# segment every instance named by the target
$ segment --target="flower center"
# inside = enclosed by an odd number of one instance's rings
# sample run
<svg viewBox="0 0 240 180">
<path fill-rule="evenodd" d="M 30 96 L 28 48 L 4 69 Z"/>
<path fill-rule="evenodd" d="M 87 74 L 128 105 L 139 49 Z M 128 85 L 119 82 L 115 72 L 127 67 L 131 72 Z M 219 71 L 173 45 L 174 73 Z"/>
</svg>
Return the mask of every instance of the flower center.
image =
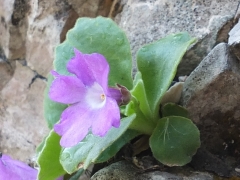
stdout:
<svg viewBox="0 0 240 180">
<path fill-rule="evenodd" d="M 105 100 L 105 94 L 101 94 L 101 99 L 104 100 Z"/>
<path fill-rule="evenodd" d="M 96 109 L 103 107 L 106 101 L 106 96 L 104 92 L 102 87 L 97 83 L 95 82 L 92 86 L 87 88 L 86 99 L 87 104 L 91 107 L 91 108 Z"/>
</svg>

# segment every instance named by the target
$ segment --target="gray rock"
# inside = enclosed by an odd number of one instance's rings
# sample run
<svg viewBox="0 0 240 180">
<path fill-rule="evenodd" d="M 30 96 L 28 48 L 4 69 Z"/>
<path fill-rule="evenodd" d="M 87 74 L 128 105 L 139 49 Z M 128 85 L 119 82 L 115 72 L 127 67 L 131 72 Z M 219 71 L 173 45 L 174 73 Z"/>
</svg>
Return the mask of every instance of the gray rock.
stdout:
<svg viewBox="0 0 240 180">
<path fill-rule="evenodd" d="M 235 45 L 240 43 L 240 22 L 238 22 L 231 30 L 229 33 L 228 45 L 229 43 L 230 47 L 231 45 Z"/>
<path fill-rule="evenodd" d="M 230 45 L 233 52 L 238 58 L 240 61 L 240 22 L 238 22 L 229 33 L 229 35 L 228 44 Z"/>
<path fill-rule="evenodd" d="M 4 61 L 0 61 L 0 78 L 1 76 L 0 81 L 0 92 L 3 88 L 8 82 L 12 77 L 14 70 L 13 64 L 12 66 L 9 62 Z"/>
<path fill-rule="evenodd" d="M 145 171 L 141 169 L 138 168 L 131 163 L 127 161 L 121 161 L 112 164 L 100 170 L 92 176 L 91 180 L 151 180 L 164 180 L 168 179 L 181 180 L 203 180 L 201 179 L 208 180 L 213 180 L 213 176 L 207 173 L 197 172 L 190 172 L 188 171 L 187 175 L 184 170 L 179 170 L 173 173 L 158 171 L 160 170 L 149 171 Z"/>
<path fill-rule="evenodd" d="M 206 147 L 210 152 L 214 154 L 231 156 L 235 157 L 238 156 L 236 153 L 240 147 L 239 131 L 240 129 L 240 109 L 239 111 L 240 103 L 240 63 L 236 57 L 231 53 L 227 44 L 221 43 L 214 48 L 208 55 L 190 75 L 187 79 L 184 84 L 181 100 L 181 104 L 187 108 L 191 118 L 198 126 L 200 130 L 202 145 Z"/>
<path fill-rule="evenodd" d="M 216 44 L 223 41 L 227 43 L 227 36 L 232 24 L 232 20 L 235 14 L 239 0 L 231 0 L 233 1 L 225 0 L 220 1 L 214 0 L 205 0 L 207 1 L 197 0 L 185 1 L 181 0 L 175 1 L 177 0 L 154 0 L 150 1 L 142 0 L 132 0 L 126 2 L 124 7 L 122 13 L 117 16 L 116 20 L 122 29 L 126 32 L 131 44 L 132 52 L 135 60 L 136 51 L 143 45 L 159 39 L 169 34 L 187 30 L 193 37 L 197 37 L 198 41 L 184 57 L 182 62 L 179 67 L 178 72 L 179 75 L 184 75 L 189 74 L 210 51 Z"/>
<path fill-rule="evenodd" d="M 44 120 L 42 107 L 43 99 L 43 92 L 47 83 L 37 78 L 33 83 L 32 81 L 35 76 L 34 72 L 27 67 L 20 64 L 21 63 L 16 62 L 16 68 L 12 78 L 9 81 L 4 87 L 0 93 L 0 120 L 1 124 L 0 129 L 0 152 L 11 155 L 14 159 L 18 159 L 25 162 L 33 157 L 35 153 L 35 149 L 42 140 L 44 136 L 48 133 L 48 129 L 45 121 Z"/>
<path fill-rule="evenodd" d="M 24 1 L 16 0 L 11 0 L 7 1 L 1 1 L 0 4 L 0 20 L 1 18 L 0 25 L 0 45 L 3 49 L 4 54 L 6 55 L 7 59 L 22 59 L 24 58 L 26 49 L 25 44 L 26 40 L 27 24 L 27 15 L 29 11 L 29 4 L 27 1 L 23 0 Z"/>
<path fill-rule="evenodd" d="M 161 104 L 163 107 L 166 103 L 170 103 L 169 102 L 178 104 L 181 97 L 181 94 L 183 87 L 184 82 L 178 82 L 176 83 L 168 89 L 164 95 L 161 100 Z"/>
</svg>

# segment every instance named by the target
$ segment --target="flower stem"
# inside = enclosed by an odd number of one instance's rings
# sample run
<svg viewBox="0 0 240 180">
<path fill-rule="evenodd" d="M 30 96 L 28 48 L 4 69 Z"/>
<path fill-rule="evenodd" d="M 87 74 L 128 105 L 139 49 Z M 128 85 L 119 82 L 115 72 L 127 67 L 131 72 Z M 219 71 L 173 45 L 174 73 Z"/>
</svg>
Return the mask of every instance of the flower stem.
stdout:
<svg viewBox="0 0 240 180">
<path fill-rule="evenodd" d="M 135 108 L 135 112 L 137 116 L 136 117 L 135 119 L 129 127 L 131 129 L 136 130 L 144 134 L 148 135 L 152 135 L 154 128 L 155 130 L 156 124 L 153 123 L 150 119 L 148 120 L 139 108 Z"/>
</svg>

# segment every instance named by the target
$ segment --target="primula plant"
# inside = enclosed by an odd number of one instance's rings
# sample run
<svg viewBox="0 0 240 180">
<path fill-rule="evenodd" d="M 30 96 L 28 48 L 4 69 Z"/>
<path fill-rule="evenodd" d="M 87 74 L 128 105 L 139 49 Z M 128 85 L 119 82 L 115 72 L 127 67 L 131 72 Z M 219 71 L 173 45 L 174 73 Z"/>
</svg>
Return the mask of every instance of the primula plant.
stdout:
<svg viewBox="0 0 240 180">
<path fill-rule="evenodd" d="M 62 112 L 60 119 L 60 123 L 54 126 L 54 131 L 61 135 L 60 145 L 63 147 L 70 147 L 75 145 L 82 141 L 91 128 L 91 133 L 100 136 L 104 136 L 112 126 L 119 128 L 120 122 L 120 111 L 117 102 L 121 100 L 121 93 L 120 89 L 108 87 L 108 80 L 109 66 L 106 59 L 100 54 L 95 53 L 93 54 L 83 54 L 76 49 L 74 49 L 75 55 L 67 64 L 67 70 L 73 74 L 69 76 L 60 75 L 54 71 L 51 73 L 56 77 L 50 88 L 49 95 L 50 99 L 60 103 L 68 104 L 71 105 Z"/>
<path fill-rule="evenodd" d="M 51 131 L 37 149 L 38 157 L 37 162 L 39 166 L 38 179 L 43 180 L 51 180 L 69 173 L 68 179 L 75 180 L 92 164 L 105 162 L 112 158 L 126 143 L 143 135 L 149 136 L 149 145 L 154 157 L 163 164 L 169 166 L 181 166 L 190 162 L 200 144 L 199 132 L 197 128 L 188 117 L 187 111 L 182 107 L 173 103 L 160 103 L 168 90 L 175 75 L 177 67 L 182 57 L 188 48 L 195 40 L 186 33 L 173 34 L 140 48 L 136 58 L 138 70 L 133 79 L 132 72 L 132 60 L 129 42 L 124 32 L 111 20 L 107 18 L 99 17 L 94 19 L 88 18 L 79 18 L 74 27 L 67 34 L 66 40 L 55 49 L 54 70 L 50 73 L 44 101 L 45 118 Z"/>
</svg>

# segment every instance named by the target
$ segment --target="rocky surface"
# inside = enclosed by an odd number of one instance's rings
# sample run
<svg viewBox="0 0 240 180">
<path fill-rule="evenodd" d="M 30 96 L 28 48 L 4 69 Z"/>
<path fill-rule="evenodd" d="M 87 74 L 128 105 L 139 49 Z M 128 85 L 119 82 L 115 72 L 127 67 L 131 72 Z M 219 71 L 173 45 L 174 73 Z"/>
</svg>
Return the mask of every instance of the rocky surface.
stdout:
<svg viewBox="0 0 240 180">
<path fill-rule="evenodd" d="M 240 60 L 240 22 L 238 22 L 229 33 L 228 45 L 229 44 L 231 48 L 231 49 L 235 55 L 236 55 L 239 60 Z"/>
<path fill-rule="evenodd" d="M 14 71 L 13 68 L 13 64 L 11 64 L 7 62 L 4 61 L 0 61 L 0 75 L 1 79 L 0 84 L 0 91 L 2 90 L 7 83 L 12 77 Z"/>
<path fill-rule="evenodd" d="M 218 42 L 227 42 L 228 33 L 233 25 L 233 21 L 238 5 L 239 0 L 224 0 L 220 1 L 216 0 L 194 0 L 190 1 L 172 0 L 167 1 L 159 0 L 153 0 L 149 1 L 145 0 L 130 0 L 128 1 L 123 1 L 125 4 L 122 13 L 117 16 L 116 20 L 120 26 L 126 32 L 131 44 L 132 52 L 134 56 L 139 48 L 143 45 L 159 39 L 169 34 L 182 31 L 186 31 L 199 40 L 184 57 L 182 62 L 179 67 L 178 74 L 183 75 L 188 75 L 210 51 Z"/>
<path fill-rule="evenodd" d="M 149 167 L 151 169 L 141 169 L 132 163 L 128 161 L 120 161 L 115 163 L 114 163 L 102 169 L 96 173 L 92 176 L 91 180 L 150 180 L 148 179 L 155 180 L 164 180 L 168 179 L 181 180 L 183 179 L 188 180 L 214 180 L 213 176 L 207 173 L 186 171 L 180 168 L 176 168 L 171 170 L 173 172 L 167 172 L 167 170 L 161 171 L 161 169 L 160 168 L 156 169 Z"/>
<path fill-rule="evenodd" d="M 91 0 L 87 1 L 83 0 L 56 0 L 52 1 L 44 0 L 10 0 L 8 1 L 0 1 L 0 93 L 0 151 L 8 154 L 15 158 L 26 162 L 29 159 L 34 155 L 36 146 L 40 143 L 43 137 L 47 134 L 48 130 L 43 117 L 43 94 L 46 84 L 46 77 L 48 73 L 52 68 L 52 64 L 54 55 L 54 49 L 60 42 L 64 41 L 67 31 L 74 26 L 75 20 L 79 17 L 95 17 L 99 15 L 106 16 L 109 14 L 113 2 L 110 0 Z"/>
<path fill-rule="evenodd" d="M 201 146 L 206 148 L 211 153 L 218 156 L 230 169 L 233 169 L 239 165 L 240 155 L 239 156 L 240 142 L 239 135 L 240 129 L 240 95 L 239 91 L 240 87 L 240 62 L 230 50 L 227 44 L 221 43 L 214 48 L 208 55 L 190 75 L 184 83 L 181 100 L 181 104 L 188 109 L 191 119 L 196 123 L 200 130 L 201 140 L 202 144 Z M 230 171 L 228 175 L 230 176 Z"/>
<path fill-rule="evenodd" d="M 23 65 L 16 61 L 16 66 L 14 74 L 10 81 L 6 85 L 2 90 L 0 94 L 0 120 L 1 124 L 0 135 L 0 151 L 4 153 L 9 154 L 21 160 L 25 161 L 33 156 L 35 149 L 38 144 L 42 139 L 48 132 L 43 116 L 42 104 L 43 100 L 42 94 L 38 94 L 35 92 L 43 92 L 46 82 L 36 78 L 33 82 L 34 72 L 28 67 Z"/>
</svg>

